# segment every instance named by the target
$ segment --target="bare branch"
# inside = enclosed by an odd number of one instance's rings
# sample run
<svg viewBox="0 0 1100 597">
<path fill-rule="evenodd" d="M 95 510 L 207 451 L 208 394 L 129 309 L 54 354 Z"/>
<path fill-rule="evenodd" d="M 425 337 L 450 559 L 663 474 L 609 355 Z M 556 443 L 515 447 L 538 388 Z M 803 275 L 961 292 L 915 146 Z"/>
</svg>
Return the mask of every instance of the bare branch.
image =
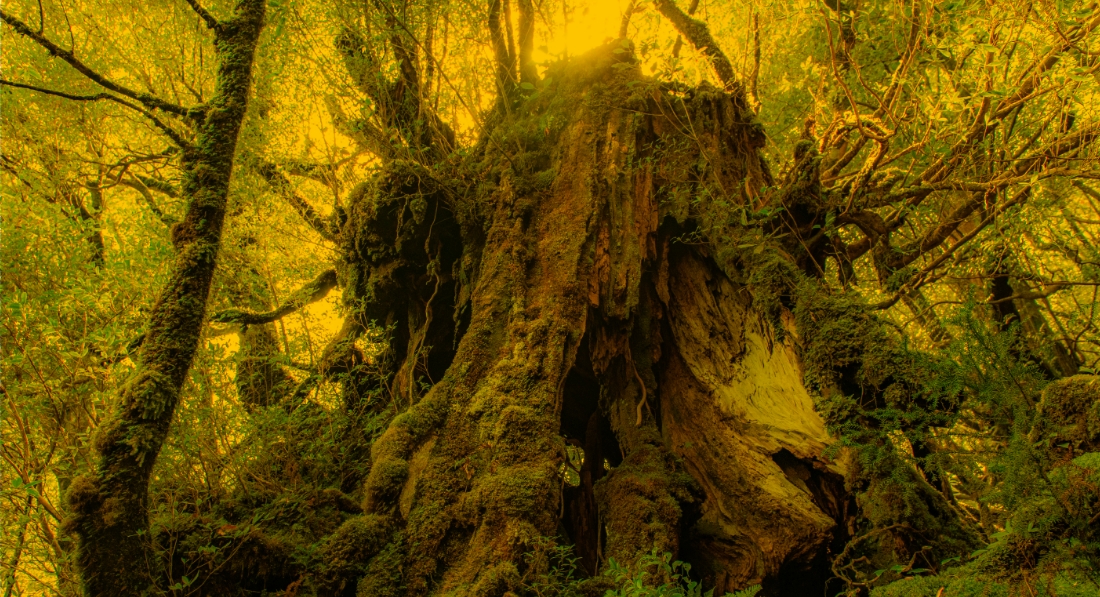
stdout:
<svg viewBox="0 0 1100 597">
<path fill-rule="evenodd" d="M 961 157 L 965 155 L 982 140 L 995 131 L 1012 112 L 1038 95 L 1034 92 L 1044 77 L 1059 62 L 1062 53 L 1072 48 L 1075 41 L 1080 39 L 1100 26 L 1100 12 L 1099 10 L 1071 31 L 1071 40 L 1054 47 L 1042 57 L 1034 62 L 1025 72 L 1031 73 L 1024 77 L 1016 91 L 1000 102 L 995 110 L 991 108 L 991 99 L 985 96 L 967 133 L 949 150 L 948 154 L 937 159 L 919 175 L 919 179 L 927 181 L 943 180 L 957 165 Z"/>
<path fill-rule="evenodd" d="M 140 175 L 133 175 L 143 184 L 150 189 L 158 192 L 172 198 L 178 198 L 179 192 L 174 185 L 166 181 Z"/>
<path fill-rule="evenodd" d="M 1092 144 L 1100 135 L 1100 124 L 1092 124 L 1069 134 L 1057 138 L 1026 158 L 1017 161 L 1012 167 L 991 180 L 983 181 L 955 181 L 947 180 L 919 183 L 886 195 L 875 203 L 883 205 L 905 199 L 908 206 L 919 205 L 934 192 L 944 190 L 968 191 L 976 194 L 970 200 L 959 206 L 944 220 L 930 229 L 917 240 L 900 249 L 900 256 L 890 264 L 894 267 L 903 267 L 924 253 L 942 244 L 954 231 L 963 220 L 979 208 L 987 197 L 1015 184 L 1055 177 L 1091 178 L 1095 174 L 1090 172 L 1052 167 L 1047 167 L 1050 162 L 1067 157 L 1081 148 Z M 874 239 L 866 238 L 849 246 L 847 256 L 851 259 L 856 259 L 872 248 Z M 887 222 L 887 230 L 896 230 L 902 226 L 911 210 L 899 210 Z M 1021 202 L 1026 199 L 1026 195 L 1019 198 Z"/>
<path fill-rule="evenodd" d="M 1072 286 L 1096 286 L 1097 284 L 1093 282 L 1079 282 L 1060 281 L 1043 284 L 1043 290 L 1030 290 L 1019 292 L 1003 298 L 997 299 L 990 298 L 984 302 L 991 304 L 1003 303 L 1016 300 L 1034 300 L 1048 297 L 1059 291 Z"/>
<path fill-rule="evenodd" d="M 974 228 L 927 265 L 918 273 L 910 277 L 892 297 L 869 307 L 873 310 L 888 309 L 904 296 L 924 285 L 928 280 L 929 275 L 955 253 L 959 249 L 971 241 L 1000 215 L 1004 213 L 1007 209 L 1024 201 L 1031 193 L 1031 186 L 1023 189 L 1008 201 L 1000 204 L 978 223 Z"/>
<path fill-rule="evenodd" d="M 1029 67 L 1026 72 L 1033 73 L 1023 80 L 1016 92 L 1001 102 L 995 115 L 998 118 L 1004 118 L 1012 110 L 1031 98 L 1033 92 L 1039 85 L 1044 75 L 1052 69 L 1058 62 L 1062 53 L 1074 47 L 1078 41 L 1100 26 L 1100 11 L 1096 11 L 1088 18 L 1083 20 L 1069 32 L 1063 43 L 1053 48 Z"/>
<path fill-rule="evenodd" d="M 135 91 L 111 81 L 90 68 L 81 61 L 77 59 L 73 53 L 58 46 L 39 33 L 34 31 L 21 21 L 0 9 L 0 19 L 7 23 L 19 33 L 35 42 L 44 48 L 53 56 L 60 58 L 86 77 L 109 90 L 137 101 L 150 108 L 157 109 L 181 116 L 189 116 L 189 109 L 170 103 L 150 94 Z"/>
<path fill-rule="evenodd" d="M 175 224 L 178 220 L 172 216 L 165 213 L 158 205 L 153 197 L 149 187 L 138 177 L 131 175 L 130 177 L 120 180 L 119 184 L 135 189 L 140 193 L 150 209 L 159 220 L 167 226 Z"/>
<path fill-rule="evenodd" d="M 136 111 L 146 117 L 177 145 L 183 149 L 190 145 L 173 129 L 150 112 L 132 103 L 105 92 L 91 95 L 80 95 L 63 92 L 5 80 L 0 80 L 0 86 L 6 86 L 38 92 L 74 101 L 111 101 Z"/>
<path fill-rule="evenodd" d="M 891 75 L 891 81 L 887 90 L 883 95 L 878 109 L 874 114 L 876 118 L 880 118 L 887 114 L 893 114 L 893 106 L 899 95 L 901 84 L 913 61 L 920 42 L 922 15 L 920 4 L 916 0 L 912 1 L 911 17 L 912 21 L 905 50 L 897 68 Z"/>
<path fill-rule="evenodd" d="M 395 152 L 395 141 L 388 137 L 381 129 L 365 119 L 350 119 L 332 96 L 327 96 L 324 101 L 336 128 L 343 134 L 353 139 L 362 149 L 371 153 L 384 161 L 391 160 Z"/>
<path fill-rule="evenodd" d="M 208 28 L 215 32 L 220 31 L 221 23 L 215 18 L 204 8 L 199 4 L 198 0 L 186 0 L 186 1 L 205 23 Z"/>
<path fill-rule="evenodd" d="M 923 236 L 900 249 L 902 256 L 892 266 L 899 268 L 909 264 L 923 254 L 935 248 L 945 241 L 957 230 L 959 226 L 985 202 L 989 192 L 984 193 L 974 193 L 971 199 L 956 208 L 950 215 L 937 225 L 928 230 Z"/>
</svg>

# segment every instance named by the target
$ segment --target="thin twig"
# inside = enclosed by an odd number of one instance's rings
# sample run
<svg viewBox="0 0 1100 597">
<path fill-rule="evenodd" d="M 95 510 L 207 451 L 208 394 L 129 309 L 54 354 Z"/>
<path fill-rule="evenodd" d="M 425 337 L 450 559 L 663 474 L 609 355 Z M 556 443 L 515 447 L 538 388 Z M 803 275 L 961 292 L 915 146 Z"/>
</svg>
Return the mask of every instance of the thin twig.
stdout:
<svg viewBox="0 0 1100 597">
<path fill-rule="evenodd" d="M 335 237 L 332 231 L 324 220 L 305 199 L 299 196 L 291 187 L 291 183 L 275 164 L 260 160 L 255 167 L 257 171 L 268 183 L 272 188 L 286 199 L 300 216 L 323 238 L 331 242 L 335 242 Z"/>
</svg>

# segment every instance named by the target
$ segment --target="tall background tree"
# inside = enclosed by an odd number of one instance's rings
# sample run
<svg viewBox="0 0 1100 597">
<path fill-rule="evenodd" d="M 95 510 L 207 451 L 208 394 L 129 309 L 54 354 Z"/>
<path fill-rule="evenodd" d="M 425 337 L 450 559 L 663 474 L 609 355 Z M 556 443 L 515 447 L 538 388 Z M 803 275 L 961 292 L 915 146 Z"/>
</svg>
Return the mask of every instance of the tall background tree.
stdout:
<svg viewBox="0 0 1100 597">
<path fill-rule="evenodd" d="M 8 594 L 581 594 L 657 590 L 693 580 L 724 593 L 760 584 L 765 594 L 932 594 L 992 587 L 1070 594 L 1096 586 L 1100 424 L 1096 308 L 1098 245 L 1096 50 L 1100 11 L 1094 4 L 947 2 L 420 2 L 393 0 L 265 5 L 257 0 L 231 4 L 29 3 L 4 7 L 4 380 L 4 587 Z"/>
</svg>

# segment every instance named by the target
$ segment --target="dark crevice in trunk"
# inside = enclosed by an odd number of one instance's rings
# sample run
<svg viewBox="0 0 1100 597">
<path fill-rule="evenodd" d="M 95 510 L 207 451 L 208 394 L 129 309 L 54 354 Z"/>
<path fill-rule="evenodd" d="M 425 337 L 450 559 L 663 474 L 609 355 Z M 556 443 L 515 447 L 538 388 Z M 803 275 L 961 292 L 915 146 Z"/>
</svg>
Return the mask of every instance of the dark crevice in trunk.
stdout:
<svg viewBox="0 0 1100 597">
<path fill-rule="evenodd" d="M 575 367 L 568 375 L 564 384 L 561 415 L 561 434 L 568 440 L 574 440 L 583 444 L 586 440 L 586 436 L 590 418 L 597 410 L 600 388 L 595 379 L 589 375 L 582 375 Z"/>
<path fill-rule="evenodd" d="M 815 505 L 836 522 L 831 541 L 821 546 L 816 554 L 807 561 L 791 561 L 782 566 L 777 574 L 764 582 L 762 595 L 768 597 L 801 597 L 805 595 L 828 594 L 829 582 L 834 576 L 831 567 L 833 554 L 839 553 L 851 538 L 846 521 L 857 514 L 854 502 L 844 485 L 844 480 L 840 475 L 828 470 L 820 462 L 799 458 L 786 449 L 781 449 L 771 456 L 790 482 L 811 496 L 811 500 Z"/>
<path fill-rule="evenodd" d="M 605 463 L 618 465 L 621 461 L 620 449 L 609 424 L 599 407 L 601 391 L 600 385 L 592 369 L 586 336 L 581 342 L 574 365 L 566 377 L 563 389 L 561 416 L 561 434 L 569 443 L 583 450 L 583 461 L 578 472 L 579 485 L 565 487 L 563 493 L 563 527 L 579 561 L 581 571 L 590 576 L 598 573 L 602 560 L 601 547 L 603 540 L 598 505 L 594 489 L 596 483 L 606 475 Z"/>
<path fill-rule="evenodd" d="M 575 487 L 566 487 L 563 494 L 564 506 L 564 516 L 563 525 L 573 545 L 574 552 L 579 559 L 583 572 L 591 576 L 598 572 L 602 560 L 600 551 L 602 540 L 598 506 L 594 491 L 595 483 L 605 476 L 606 472 L 604 468 L 605 459 L 601 446 L 601 438 L 608 430 L 602 429 L 606 424 L 599 412 L 595 410 L 590 416 L 586 429 L 583 454 L 583 461 L 578 474 L 580 483 Z"/>
</svg>

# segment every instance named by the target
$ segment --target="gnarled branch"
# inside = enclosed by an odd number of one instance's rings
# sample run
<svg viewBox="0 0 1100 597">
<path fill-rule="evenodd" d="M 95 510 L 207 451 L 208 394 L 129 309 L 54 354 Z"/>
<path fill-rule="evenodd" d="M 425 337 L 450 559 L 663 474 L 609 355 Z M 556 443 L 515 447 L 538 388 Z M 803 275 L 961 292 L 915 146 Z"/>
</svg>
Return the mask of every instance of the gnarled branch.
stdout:
<svg viewBox="0 0 1100 597">
<path fill-rule="evenodd" d="M 250 325 L 259 325 L 273 322 L 299 310 L 305 306 L 323 300 L 337 283 L 337 278 L 335 270 L 331 269 L 320 273 L 316 278 L 294 292 L 282 305 L 271 311 L 259 313 L 236 309 L 229 309 L 218 313 L 211 317 L 211 322 Z"/>
<path fill-rule="evenodd" d="M 376 131 L 373 126 L 361 121 L 347 124 L 363 130 L 367 147 L 373 151 L 373 146 L 384 145 L 390 141 L 377 142 L 375 133 L 380 133 L 383 140 L 388 140 L 391 130 L 397 130 L 405 140 L 412 159 L 422 160 L 425 155 L 429 160 L 438 158 L 455 146 L 455 132 L 424 101 L 420 94 L 419 73 L 415 63 L 418 43 L 387 3 L 380 4 L 387 12 L 387 25 L 392 31 L 389 41 L 390 47 L 400 64 L 400 74 L 396 81 L 391 82 L 382 74 L 375 57 L 371 55 L 367 44 L 360 34 L 350 29 L 346 29 L 337 37 L 336 46 L 344 58 L 345 67 L 364 93 L 371 99 L 386 131 Z"/>
<path fill-rule="evenodd" d="M 211 30 L 216 32 L 220 31 L 221 23 L 215 18 L 196 0 L 185 0 L 189 5 Z"/>
<path fill-rule="evenodd" d="M 267 181 L 269 185 L 288 201 L 298 214 L 323 238 L 328 241 L 335 242 L 335 237 L 332 231 L 324 220 L 307 201 L 294 192 L 289 181 L 275 165 L 269 162 L 260 161 L 256 167 L 257 172 Z"/>
</svg>

